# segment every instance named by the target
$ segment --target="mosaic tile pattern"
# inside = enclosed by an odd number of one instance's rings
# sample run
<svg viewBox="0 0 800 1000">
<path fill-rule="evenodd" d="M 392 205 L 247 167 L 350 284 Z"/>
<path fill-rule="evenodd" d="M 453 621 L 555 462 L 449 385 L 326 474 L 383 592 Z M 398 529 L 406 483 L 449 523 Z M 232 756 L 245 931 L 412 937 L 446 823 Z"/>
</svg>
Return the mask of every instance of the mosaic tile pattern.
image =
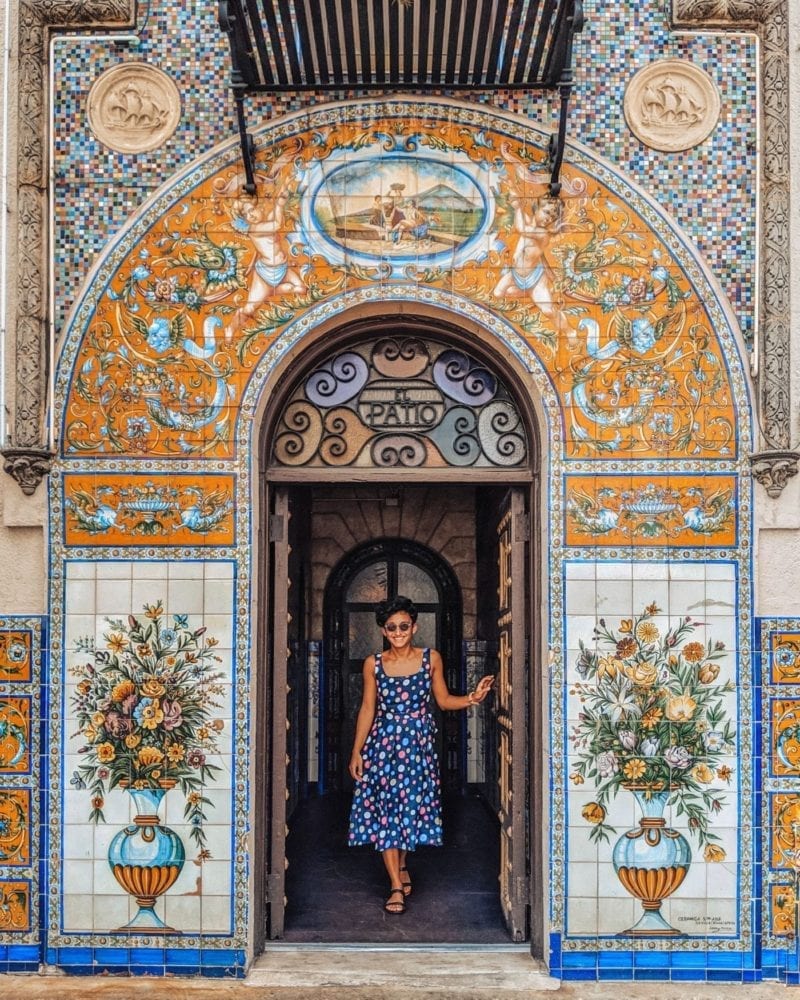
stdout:
<svg viewBox="0 0 800 1000">
<path fill-rule="evenodd" d="M 747 338 L 751 338 L 755 263 L 755 140 L 752 110 L 756 102 L 756 46 L 752 35 L 670 34 L 665 12 L 651 5 L 645 10 L 625 5 L 587 10 L 587 27 L 577 43 L 577 84 L 571 110 L 569 135 L 606 157 L 650 191 L 674 215 L 703 252 L 726 289 Z M 214 10 L 177 6 L 147 13 L 137 47 L 86 38 L 55 39 L 55 164 L 58 178 L 56 220 L 59 329 L 83 279 L 87 263 L 164 179 L 163 164 L 168 161 L 176 170 L 223 138 L 235 135 L 232 101 L 226 86 L 229 73 L 225 40 L 216 27 Z M 676 155 L 647 150 L 629 133 L 622 110 L 623 90 L 633 73 L 653 58 L 684 57 L 704 68 L 716 82 L 722 96 L 723 112 L 719 127 L 701 147 Z M 178 131 L 163 149 L 139 156 L 118 155 L 102 147 L 88 129 L 84 105 L 94 77 L 117 62 L 146 60 L 171 74 L 183 95 L 184 112 Z M 502 92 L 469 95 L 472 100 L 537 121 L 557 122 L 556 107 L 548 97 Z M 273 95 L 252 100 L 250 116 L 254 126 L 288 112 L 356 95 L 346 92 L 337 94 Z M 706 183 L 708 175 L 717 178 L 713 190 Z"/>
</svg>

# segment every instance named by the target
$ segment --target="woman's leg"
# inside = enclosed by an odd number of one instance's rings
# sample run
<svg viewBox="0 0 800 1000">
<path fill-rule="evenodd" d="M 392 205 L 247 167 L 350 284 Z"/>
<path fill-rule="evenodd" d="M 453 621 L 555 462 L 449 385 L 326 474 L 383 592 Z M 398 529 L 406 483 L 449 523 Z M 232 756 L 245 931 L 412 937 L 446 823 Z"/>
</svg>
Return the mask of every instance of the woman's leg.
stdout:
<svg viewBox="0 0 800 1000">
<path fill-rule="evenodd" d="M 400 913 L 405 907 L 401 893 L 402 889 L 400 874 L 400 858 L 401 852 L 397 849 L 387 849 L 382 852 L 383 861 L 389 877 L 392 892 L 384 907 L 389 911 L 393 913 Z M 394 890 L 400 890 L 396 895 Z"/>
<path fill-rule="evenodd" d="M 401 883 L 405 897 L 411 894 L 411 879 L 407 869 L 407 851 L 404 850 L 399 852 L 399 870 Z"/>
</svg>

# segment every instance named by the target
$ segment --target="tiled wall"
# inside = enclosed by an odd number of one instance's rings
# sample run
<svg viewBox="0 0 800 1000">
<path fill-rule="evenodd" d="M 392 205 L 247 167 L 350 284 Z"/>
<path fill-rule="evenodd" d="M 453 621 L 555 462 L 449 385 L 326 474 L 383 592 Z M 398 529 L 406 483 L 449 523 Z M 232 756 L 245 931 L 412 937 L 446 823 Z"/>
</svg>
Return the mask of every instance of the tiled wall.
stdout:
<svg viewBox="0 0 800 1000">
<path fill-rule="evenodd" d="M 750 491 L 743 467 L 750 440 L 748 392 L 730 313 L 680 230 L 605 163 L 580 153 L 566 169 L 561 213 L 535 220 L 541 267 L 521 258 L 539 191 L 547 132 L 453 103 L 409 100 L 363 109 L 346 104 L 278 122 L 259 137 L 259 151 L 272 157 L 258 210 L 282 214 L 276 235 L 265 242 L 257 216 L 236 199 L 237 150 L 216 153 L 163 192 L 105 254 L 104 282 L 86 290 L 67 335 L 57 381 L 62 454 L 51 492 L 52 614 L 65 752 L 74 756 L 91 725 L 120 728 L 118 698 L 82 720 L 74 692 L 86 677 L 70 674 L 86 633 L 109 654 L 129 640 L 142 658 L 139 621 L 160 601 L 166 627 L 219 638 L 235 727 L 223 715 L 217 752 L 223 771 L 208 781 L 212 858 L 190 859 L 153 906 L 159 919 L 181 928 L 162 969 L 185 951 L 190 966 L 211 956 L 240 969 L 250 910 L 243 833 L 249 821 L 247 715 L 251 633 L 250 556 L 256 526 L 250 484 L 259 410 L 279 368 L 318 325 L 357 310 L 413 305 L 483 329 L 532 393 L 539 411 L 548 518 L 537 529 L 549 581 L 543 608 L 550 648 L 548 753 L 539 764 L 551 781 L 549 907 L 552 969 L 567 976 L 633 976 L 646 952 L 650 973 L 665 979 L 672 968 L 740 970 L 753 961 L 752 828 Z M 65 850 L 78 851 L 99 892 L 89 907 L 58 883 L 51 905 L 51 943 L 61 964 L 102 963 L 106 946 L 124 950 L 123 919 L 132 908 L 109 871 L 110 830 L 130 820 L 130 793 L 119 787 L 103 796 L 69 784 L 72 761 L 56 774 L 51 806 Z M 392 191 L 393 170 L 402 172 L 407 197 L 441 183 L 469 193 L 470 231 L 450 234 L 446 249 L 422 233 L 349 246 L 325 213 L 339 184 L 346 212 L 359 214 Z M 619 877 L 614 842 L 640 829 L 633 785 L 645 783 L 645 811 L 664 793 L 677 792 L 688 773 L 704 805 L 686 819 L 675 800 L 641 837 L 684 844 L 679 883 L 658 907 L 663 925 L 625 934 L 643 911 Z M 601 749 L 580 744 L 581 685 L 601 667 L 609 687 L 609 740 L 616 740 L 617 793 L 602 800 Z M 139 691 L 141 718 L 162 734 L 177 709 L 157 683 Z M 158 808 L 187 849 L 192 839 L 180 814 L 186 791 L 171 787 Z M 106 824 L 89 826 L 92 796 L 103 798 Z M 344 407 L 352 444 L 361 432 L 357 409 Z M 159 951 L 152 936 L 141 930 L 135 946 Z M 223 853 L 223 826 L 233 821 L 233 846 Z M 236 630 L 215 620 L 222 606 Z M 597 657 L 582 661 L 581 643 Z M 223 582 L 217 569 L 237 567 Z"/>
<path fill-rule="evenodd" d="M 5 972 L 36 970 L 41 956 L 41 910 L 48 891 L 42 879 L 42 845 L 45 841 L 42 830 L 41 791 L 45 771 L 41 738 L 41 723 L 47 712 L 44 654 L 47 643 L 44 618 L 31 616 L 5 616 L 0 619 L 0 969 Z"/>
<path fill-rule="evenodd" d="M 667 208 L 699 247 L 725 288 L 748 340 L 752 335 L 755 250 L 755 186 L 757 50 L 754 35 L 670 32 L 666 4 L 630 2 L 611 6 L 588 2 L 583 6 L 588 22 L 576 48 L 577 81 L 570 116 L 569 137 L 605 156 Z M 216 26 L 214 8 L 175 3 L 165 10 L 148 9 L 139 25 L 140 41 L 136 48 L 86 37 L 54 40 L 55 105 L 56 243 L 61 249 L 56 265 L 58 331 L 74 301 L 87 265 L 150 194 L 165 180 L 165 163 L 171 173 L 235 133 L 233 104 L 226 86 L 230 72 L 225 39 Z M 721 123 L 706 143 L 685 153 L 662 153 L 643 146 L 629 131 L 622 108 L 625 87 L 633 73 L 654 59 L 673 57 L 688 59 L 708 71 L 722 95 Z M 177 82 L 184 106 L 179 129 L 163 148 L 136 156 L 112 153 L 99 143 L 88 127 L 85 108 L 91 84 L 105 69 L 125 61 L 147 61 L 167 71 Z M 542 96 L 500 91 L 495 94 L 470 95 L 470 99 L 541 123 L 554 122 L 554 110 Z M 252 125 L 256 128 L 286 112 L 351 95 L 267 95 L 252 102 Z"/>
</svg>

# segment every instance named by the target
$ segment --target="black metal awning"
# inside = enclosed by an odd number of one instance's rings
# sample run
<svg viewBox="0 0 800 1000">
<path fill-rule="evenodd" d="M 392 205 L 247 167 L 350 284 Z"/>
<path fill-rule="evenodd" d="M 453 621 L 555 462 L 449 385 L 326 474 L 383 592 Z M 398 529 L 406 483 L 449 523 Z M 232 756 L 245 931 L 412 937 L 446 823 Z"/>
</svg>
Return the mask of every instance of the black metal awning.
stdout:
<svg viewBox="0 0 800 1000">
<path fill-rule="evenodd" d="M 300 90 L 465 91 L 480 89 L 559 89 L 562 102 L 559 130 L 551 141 L 551 188 L 556 194 L 565 138 L 567 106 L 572 84 L 573 36 L 583 28 L 581 0 L 219 0 L 219 25 L 228 36 L 232 62 L 231 85 L 235 94 L 248 185 L 253 185 L 252 142 L 247 133 L 243 99 L 251 93 Z"/>
</svg>

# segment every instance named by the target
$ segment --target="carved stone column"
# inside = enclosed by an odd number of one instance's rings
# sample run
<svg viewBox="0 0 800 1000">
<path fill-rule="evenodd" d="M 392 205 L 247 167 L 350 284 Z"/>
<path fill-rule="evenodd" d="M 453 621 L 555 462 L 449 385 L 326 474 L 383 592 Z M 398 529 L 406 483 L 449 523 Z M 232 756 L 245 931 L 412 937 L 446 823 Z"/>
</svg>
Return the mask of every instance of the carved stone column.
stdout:
<svg viewBox="0 0 800 1000">
<path fill-rule="evenodd" d="M 45 419 L 49 356 L 48 333 L 48 258 L 53 249 L 47 246 L 48 219 L 51 208 L 47 198 L 49 165 L 47 145 L 47 66 L 49 34 L 52 30 L 80 28 L 130 28 L 135 26 L 136 0 L 20 0 L 18 10 L 17 118 L 18 136 L 16 223 L 18 252 L 14 406 L 10 439 L 3 450 L 4 468 L 29 496 L 49 470 L 52 455 L 47 446 Z"/>
<path fill-rule="evenodd" d="M 790 193 L 788 92 L 789 72 L 788 0 L 673 0 L 673 23 L 677 26 L 701 29 L 707 27 L 753 28 L 758 31 L 762 45 L 761 96 L 764 146 L 761 190 L 762 232 L 760 251 L 761 283 L 763 298 L 757 324 L 762 361 L 759 379 L 760 428 L 768 449 L 751 456 L 751 468 L 755 477 L 773 498 L 779 496 L 788 478 L 796 474 L 800 453 L 791 452 L 790 347 L 790 268 L 789 197 Z"/>
</svg>

